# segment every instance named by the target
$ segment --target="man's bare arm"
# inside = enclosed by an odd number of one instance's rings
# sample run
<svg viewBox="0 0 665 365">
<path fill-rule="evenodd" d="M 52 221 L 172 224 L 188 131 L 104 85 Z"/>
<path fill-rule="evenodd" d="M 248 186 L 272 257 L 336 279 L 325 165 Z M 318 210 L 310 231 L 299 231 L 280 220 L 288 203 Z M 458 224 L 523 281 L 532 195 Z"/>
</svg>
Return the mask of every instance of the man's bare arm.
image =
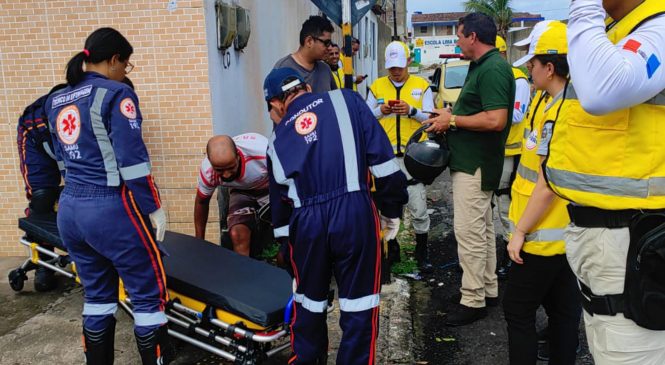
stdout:
<svg viewBox="0 0 665 365">
<path fill-rule="evenodd" d="M 195 199 L 194 216 L 195 236 L 201 239 L 205 239 L 205 233 L 209 212 L 209 206 L 210 198 L 202 198 L 198 193 Z"/>
</svg>

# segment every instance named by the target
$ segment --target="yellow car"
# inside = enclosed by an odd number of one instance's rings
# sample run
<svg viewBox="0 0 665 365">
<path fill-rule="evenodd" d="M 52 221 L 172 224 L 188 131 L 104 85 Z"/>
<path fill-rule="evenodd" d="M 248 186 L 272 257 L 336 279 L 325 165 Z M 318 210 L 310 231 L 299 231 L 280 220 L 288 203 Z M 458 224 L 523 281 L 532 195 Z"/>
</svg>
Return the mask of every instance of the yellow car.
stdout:
<svg viewBox="0 0 665 365">
<path fill-rule="evenodd" d="M 430 86 L 435 98 L 435 107 L 440 108 L 452 106 L 457 101 L 468 72 L 470 61 L 466 60 L 449 61 L 447 58 L 434 73 L 430 78 L 431 82 Z"/>
</svg>

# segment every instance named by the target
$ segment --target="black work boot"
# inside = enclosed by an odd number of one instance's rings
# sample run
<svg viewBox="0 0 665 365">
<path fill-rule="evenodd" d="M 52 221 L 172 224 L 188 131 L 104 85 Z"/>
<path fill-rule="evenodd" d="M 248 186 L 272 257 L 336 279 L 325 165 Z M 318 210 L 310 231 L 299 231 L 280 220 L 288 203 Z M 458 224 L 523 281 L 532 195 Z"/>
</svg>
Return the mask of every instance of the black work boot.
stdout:
<svg viewBox="0 0 665 365">
<path fill-rule="evenodd" d="M 400 247 L 398 241 L 395 239 L 393 239 L 388 241 L 388 261 L 389 261 L 391 265 L 397 262 L 401 262 L 400 251 Z"/>
<path fill-rule="evenodd" d="M 114 362 L 114 340 L 116 321 L 113 317 L 111 324 L 105 329 L 101 331 L 93 331 L 87 330 L 84 326 L 83 331 L 84 352 L 87 365 L 112 365 Z"/>
<path fill-rule="evenodd" d="M 140 336 L 135 332 L 136 341 L 141 359 L 143 365 L 168 365 L 175 357 L 175 349 L 172 345 L 168 333 L 168 326 L 165 324 L 145 335 Z"/>
<path fill-rule="evenodd" d="M 502 239 L 500 245 L 503 245 L 500 247 L 504 247 L 503 253 L 503 258 L 498 265 L 496 272 L 497 276 L 499 280 L 503 280 L 507 279 L 509 270 L 511 269 L 512 261 L 509 256 L 507 250 L 507 242 Z"/>
<path fill-rule="evenodd" d="M 392 262 L 389 260 L 387 251 L 388 249 L 388 242 L 382 240 L 381 245 L 381 284 L 386 285 L 391 283 L 391 278 Z"/>
<path fill-rule="evenodd" d="M 36 291 L 40 292 L 44 292 L 52 290 L 57 287 L 57 280 L 55 276 L 55 272 L 43 266 L 39 265 L 35 270 L 34 283 L 34 287 Z M 48 261 L 54 259 L 50 256 L 46 255 L 42 253 L 39 253 L 39 257 L 40 261 Z M 51 247 L 50 250 L 54 250 Z"/>
<path fill-rule="evenodd" d="M 503 262 L 501 266 L 497 269 L 497 276 L 499 280 L 503 280 L 507 279 L 509 271 L 512 265 L 512 260 L 508 259 Z"/>
<path fill-rule="evenodd" d="M 433 267 L 429 261 L 428 254 L 428 233 L 422 234 L 416 234 L 416 241 L 415 256 L 420 272 L 426 274 L 433 272 Z"/>
<path fill-rule="evenodd" d="M 473 323 L 474 322 L 487 316 L 487 311 L 485 307 L 477 308 L 468 307 L 463 305 L 459 305 L 457 309 L 449 313 L 446 318 L 444 322 L 446 326 L 461 326 Z"/>
</svg>

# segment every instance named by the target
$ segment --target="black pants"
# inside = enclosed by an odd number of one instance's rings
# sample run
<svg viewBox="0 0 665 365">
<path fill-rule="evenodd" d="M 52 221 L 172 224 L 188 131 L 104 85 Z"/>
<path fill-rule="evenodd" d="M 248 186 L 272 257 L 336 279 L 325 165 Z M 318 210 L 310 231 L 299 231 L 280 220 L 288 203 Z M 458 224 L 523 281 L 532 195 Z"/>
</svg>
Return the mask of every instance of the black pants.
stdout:
<svg viewBox="0 0 665 365">
<path fill-rule="evenodd" d="M 524 264 L 514 264 L 509 272 L 506 291 L 503 302 L 505 317 L 508 325 L 510 365 L 536 364 L 537 358 L 536 312 L 540 305 L 544 307 L 549 318 L 549 342 L 550 364 L 575 364 L 576 350 L 578 343 L 578 330 L 581 313 L 581 306 L 575 277 L 570 268 L 565 255 L 545 257 L 521 252 Z"/>
</svg>

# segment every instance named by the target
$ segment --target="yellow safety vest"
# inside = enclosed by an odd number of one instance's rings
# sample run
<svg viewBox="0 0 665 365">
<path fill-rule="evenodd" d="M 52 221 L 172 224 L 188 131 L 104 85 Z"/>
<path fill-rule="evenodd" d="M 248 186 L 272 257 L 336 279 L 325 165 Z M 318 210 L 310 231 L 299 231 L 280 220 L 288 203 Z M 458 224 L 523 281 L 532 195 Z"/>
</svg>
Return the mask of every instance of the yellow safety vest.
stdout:
<svg viewBox="0 0 665 365">
<path fill-rule="evenodd" d="M 344 63 L 348 60 L 352 63 L 352 58 L 347 58 L 342 54 L 340 52 L 340 61 L 342 62 L 342 66 L 337 69 L 337 71 L 333 71 L 333 76 L 338 87 L 339 89 L 344 88 L 344 84 L 345 76 L 343 68 Z M 357 83 L 356 85 L 353 81 L 352 89 L 357 92 Z"/>
<path fill-rule="evenodd" d="M 386 104 L 391 100 L 403 100 L 412 107 L 422 110 L 422 99 L 430 84 L 424 79 L 410 74 L 407 80 L 402 87 L 398 90 L 387 76 L 379 78 L 370 86 L 370 90 L 380 105 L 382 103 Z M 409 139 L 416 130 L 421 127 L 421 123 L 414 119 L 404 115 L 397 115 L 392 114 L 385 115 L 378 120 L 388 136 L 395 153 L 395 154 L 400 155 L 404 153 L 406 145 Z M 427 135 L 423 134 L 423 138 Z"/>
<path fill-rule="evenodd" d="M 518 155 L 521 153 L 522 139 L 524 132 L 525 126 L 524 119 L 520 122 L 511 125 L 510 131 L 506 141 L 505 152 L 506 157 Z M 512 68 L 515 80 L 524 79 L 528 82 L 528 78 L 519 68 Z M 511 123 L 513 121 L 508 121 Z"/>
<path fill-rule="evenodd" d="M 343 68 L 339 67 L 336 71 L 331 71 L 336 84 L 338 89 L 339 89 L 343 88 L 344 76 Z"/>
<path fill-rule="evenodd" d="M 536 185 L 540 168 L 540 157 L 537 153 L 542 137 L 541 133 L 546 121 L 565 123 L 566 116 L 558 112 L 563 100 L 551 100 L 549 96 L 541 97 L 543 92 L 539 91 L 532 101 L 530 109 L 524 120 L 529 121 L 529 125 L 524 127 L 524 136 L 522 141 L 521 156 L 517 171 L 516 177 L 511 190 L 511 202 L 509 210 L 509 219 L 512 231 L 523 215 L 524 211 Z M 570 222 L 566 207 L 568 202 L 559 197 L 555 197 L 550 206 L 541 219 L 526 235 L 523 251 L 531 254 L 543 256 L 551 256 L 565 253 L 565 244 L 563 236 L 564 229 Z"/>
<path fill-rule="evenodd" d="M 569 87 L 566 97 L 568 106 L 566 121 L 555 126 L 546 167 L 546 175 L 552 189 L 560 196 L 579 205 L 595 207 L 607 210 L 634 209 L 665 209 L 665 146 L 662 133 L 665 116 L 665 91 L 644 103 L 601 116 L 594 116 L 585 112 L 577 99 L 573 88 Z M 615 44 L 625 37 L 644 21 L 657 14 L 665 13 L 665 3 L 661 0 L 647 0 L 618 22 L 609 24 L 608 38 Z"/>
</svg>

